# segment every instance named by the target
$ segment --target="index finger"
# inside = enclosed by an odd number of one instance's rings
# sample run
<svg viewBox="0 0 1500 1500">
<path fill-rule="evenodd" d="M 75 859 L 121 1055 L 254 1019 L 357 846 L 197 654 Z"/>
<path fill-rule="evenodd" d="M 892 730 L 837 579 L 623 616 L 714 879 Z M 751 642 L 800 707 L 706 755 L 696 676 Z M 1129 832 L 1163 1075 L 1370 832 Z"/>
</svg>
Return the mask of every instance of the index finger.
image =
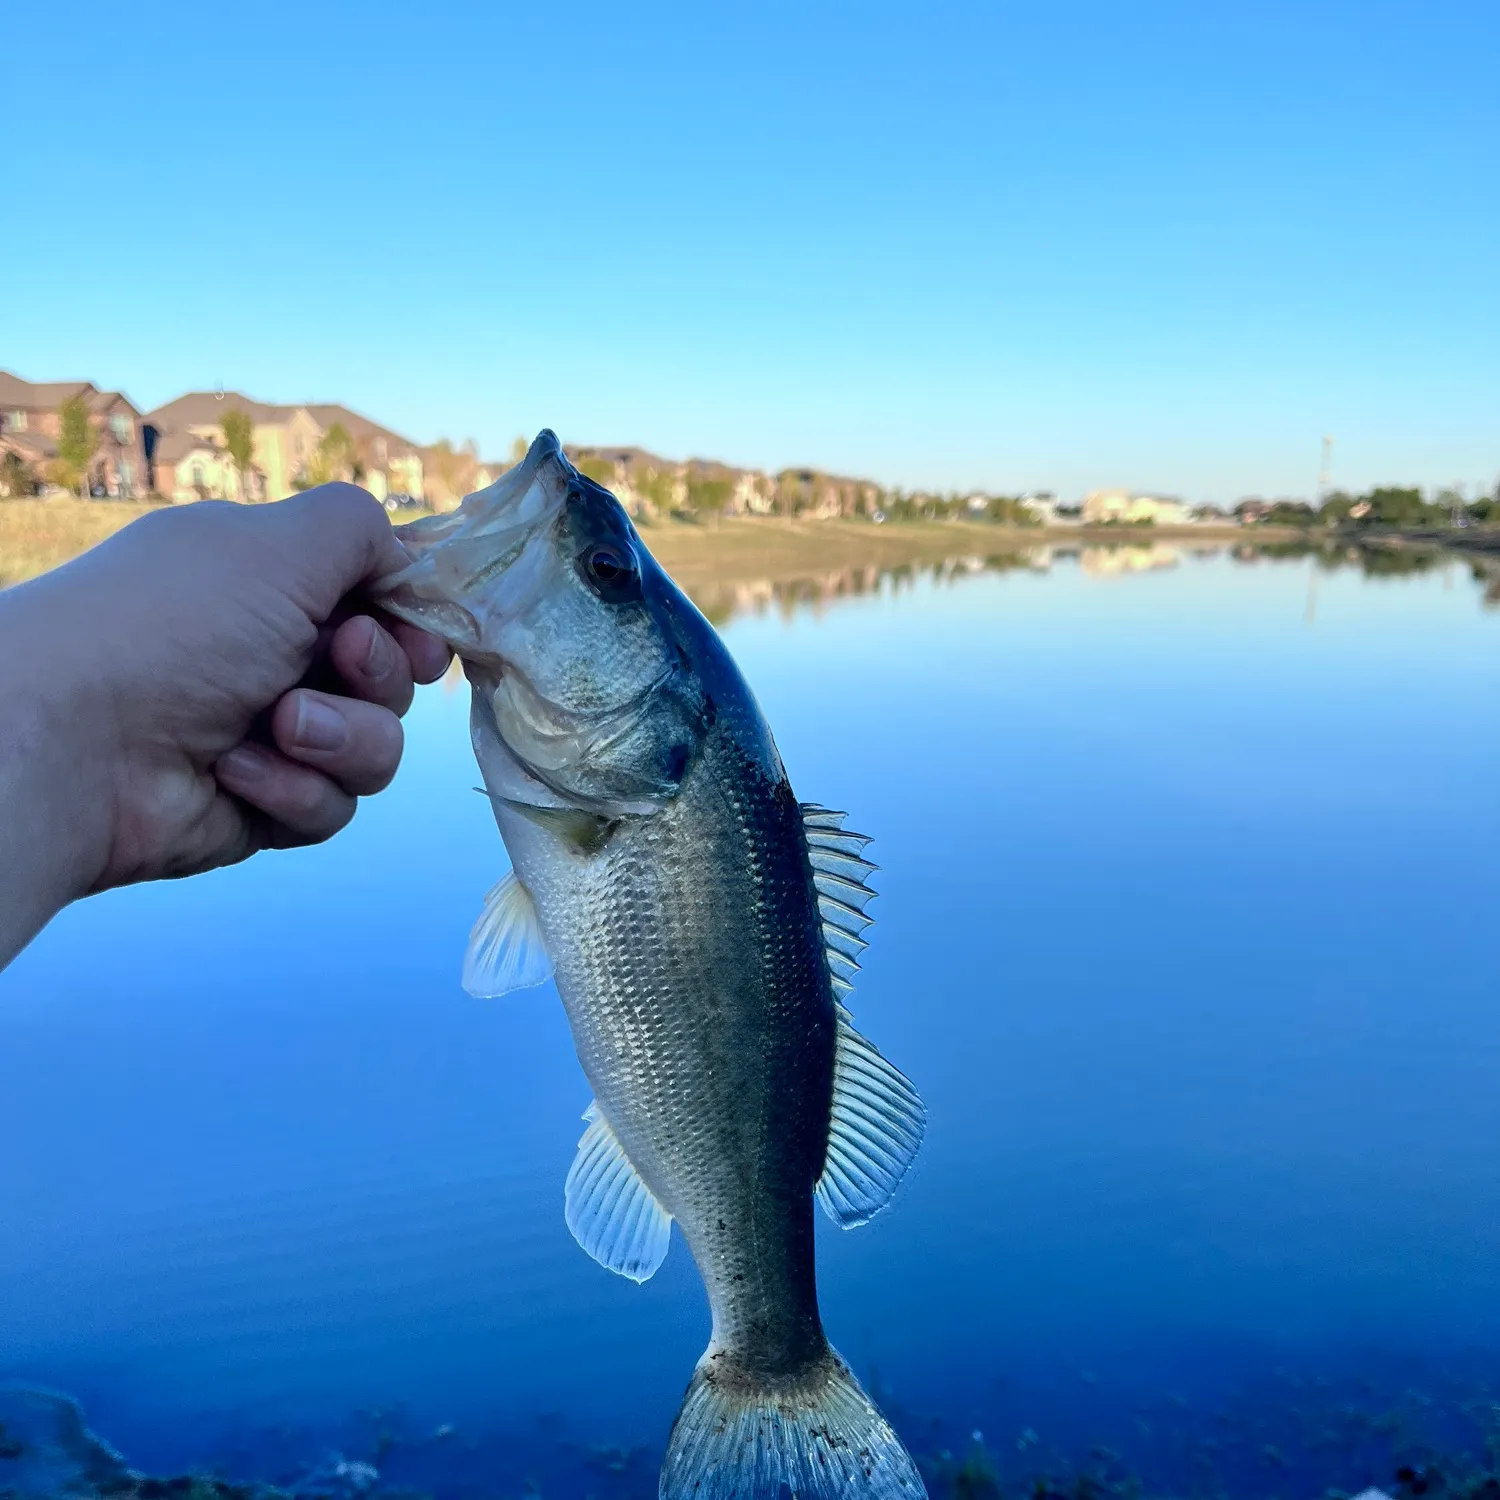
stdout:
<svg viewBox="0 0 1500 1500">
<path fill-rule="evenodd" d="M 313 619 L 327 620 L 345 596 L 365 583 L 394 572 L 409 561 L 393 531 L 385 509 L 368 491 L 348 483 L 330 483 L 257 509 L 266 517 L 288 554 L 292 574 L 300 585 L 301 602 Z"/>
<path fill-rule="evenodd" d="M 452 661 L 453 653 L 446 643 L 428 632 L 407 623 L 382 614 L 380 618 L 386 629 L 397 641 L 409 661 L 413 680 L 419 684 L 429 684 L 443 677 Z"/>
</svg>

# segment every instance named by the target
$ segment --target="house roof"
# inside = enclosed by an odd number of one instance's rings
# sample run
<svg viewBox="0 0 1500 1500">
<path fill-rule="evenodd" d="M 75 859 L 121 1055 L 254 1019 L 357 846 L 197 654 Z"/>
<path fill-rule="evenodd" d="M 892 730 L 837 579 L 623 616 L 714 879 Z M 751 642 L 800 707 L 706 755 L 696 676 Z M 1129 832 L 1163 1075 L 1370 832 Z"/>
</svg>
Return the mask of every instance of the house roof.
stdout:
<svg viewBox="0 0 1500 1500">
<path fill-rule="evenodd" d="M 413 453 L 419 452 L 417 445 L 399 434 L 344 406 L 337 404 L 317 404 L 308 403 L 305 408 L 325 430 L 338 422 L 356 442 L 363 442 L 382 436 L 393 449 Z M 284 408 L 289 411 L 295 408 Z"/>
<path fill-rule="evenodd" d="M 0 371 L 0 405 L 26 409 L 50 409 L 59 406 L 71 397 L 95 389 L 90 383 L 81 381 L 41 383 L 27 381 L 7 371 Z"/>
<path fill-rule="evenodd" d="M 6 371 L 0 371 L 0 407 L 30 410 L 54 410 L 73 397 L 84 396 L 90 411 L 100 411 L 118 402 L 123 402 L 135 413 L 134 405 L 119 392 L 100 390 L 88 381 L 56 382 L 31 382 Z"/>
<path fill-rule="evenodd" d="M 356 443 L 365 443 L 374 438 L 384 438 L 393 454 L 418 452 L 416 445 L 393 431 L 342 405 L 329 403 L 274 404 L 258 402 L 236 391 L 200 392 L 187 393 L 147 414 L 144 420 L 164 432 L 191 426 L 219 426 L 226 411 L 243 411 L 257 424 L 276 424 L 288 421 L 300 410 L 305 410 L 324 431 L 336 423 L 341 424 Z"/>
<path fill-rule="evenodd" d="M 0 450 L 8 450 L 16 453 L 27 462 L 35 463 L 56 457 L 57 447 L 55 440 L 40 432 L 27 431 L 19 432 L 8 429 L 0 433 Z"/>
<path fill-rule="evenodd" d="M 146 414 L 144 420 L 164 432 L 190 426 L 219 425 L 227 411 L 244 411 L 256 422 L 276 422 L 283 412 L 289 412 L 295 408 L 279 408 L 255 401 L 238 392 L 230 391 L 187 393 Z"/>
<path fill-rule="evenodd" d="M 204 452 L 217 455 L 218 447 L 211 439 L 196 436 L 186 427 L 164 432 L 154 447 L 153 460 L 158 463 L 177 464 L 194 452 Z"/>
</svg>

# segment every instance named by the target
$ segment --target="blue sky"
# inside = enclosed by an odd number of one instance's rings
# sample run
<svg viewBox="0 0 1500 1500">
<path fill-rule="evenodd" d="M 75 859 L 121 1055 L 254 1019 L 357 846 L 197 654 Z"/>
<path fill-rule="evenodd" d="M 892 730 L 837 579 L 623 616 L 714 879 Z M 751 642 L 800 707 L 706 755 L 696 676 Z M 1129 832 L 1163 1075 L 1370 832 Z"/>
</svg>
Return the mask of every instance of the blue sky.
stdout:
<svg viewBox="0 0 1500 1500">
<path fill-rule="evenodd" d="M 804 462 L 912 486 L 1084 489 L 1114 483 L 1218 500 L 1312 491 L 1323 433 L 1335 435 L 1335 482 L 1495 483 L 1500 463 L 1500 8 L 1491 3 L 1321 3 L 671 6 L 394 4 L 116 7 L 80 0 L 7 13 L 6 191 L 0 206 L 0 365 L 32 378 L 85 377 L 124 388 L 142 407 L 221 382 L 267 399 L 341 399 L 420 440 L 474 437 L 487 454 L 546 424 L 573 442 L 625 442 L 767 466 Z"/>
</svg>

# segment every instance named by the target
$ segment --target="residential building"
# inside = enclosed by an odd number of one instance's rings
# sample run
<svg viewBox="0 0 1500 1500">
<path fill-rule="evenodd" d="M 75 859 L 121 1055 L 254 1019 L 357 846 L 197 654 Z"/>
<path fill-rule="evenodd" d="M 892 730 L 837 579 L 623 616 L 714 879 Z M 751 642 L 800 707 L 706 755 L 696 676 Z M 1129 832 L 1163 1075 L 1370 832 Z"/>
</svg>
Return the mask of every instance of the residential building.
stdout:
<svg viewBox="0 0 1500 1500">
<path fill-rule="evenodd" d="M 143 495 L 150 486 L 141 415 L 123 393 L 101 390 L 88 381 L 34 383 L 0 370 L 0 452 L 15 453 L 45 481 L 49 465 L 58 458 L 58 444 L 62 430 L 62 407 L 72 399 L 82 399 L 98 439 L 84 477 L 86 493 L 99 497 L 134 499 Z"/>
<path fill-rule="evenodd" d="M 152 467 L 153 485 L 156 492 L 175 503 L 186 503 L 201 499 L 212 498 L 255 502 L 266 497 L 265 475 L 253 462 L 247 472 L 242 475 L 225 447 L 221 436 L 205 435 L 184 428 L 163 434 L 154 442 Z"/>
<path fill-rule="evenodd" d="M 1078 519 L 1073 514 L 1060 513 L 1057 497 L 1053 491 L 1032 491 L 1018 497 L 1017 506 L 1039 524 L 1048 525 L 1068 524 Z"/>
<path fill-rule="evenodd" d="M 1084 500 L 1082 514 L 1083 524 L 1148 524 L 1171 525 L 1190 524 L 1193 518 L 1189 507 L 1179 500 L 1134 493 L 1122 490 L 1098 490 L 1090 493 Z"/>
<path fill-rule="evenodd" d="M 191 392 L 149 413 L 144 420 L 153 475 L 158 492 L 175 498 L 181 489 L 179 470 L 190 437 L 222 447 L 224 415 L 232 411 L 243 412 L 251 418 L 253 439 L 252 468 L 262 498 L 277 500 L 318 481 L 325 458 L 323 442 L 335 425 L 344 431 L 353 460 L 338 477 L 354 478 L 383 501 L 398 496 L 424 497 L 425 469 L 421 453 L 412 442 L 344 406 L 333 404 L 274 405 L 253 400 L 236 391 Z M 230 498 L 228 491 L 213 491 L 219 498 Z M 163 449 L 169 435 L 179 435 Z"/>
</svg>

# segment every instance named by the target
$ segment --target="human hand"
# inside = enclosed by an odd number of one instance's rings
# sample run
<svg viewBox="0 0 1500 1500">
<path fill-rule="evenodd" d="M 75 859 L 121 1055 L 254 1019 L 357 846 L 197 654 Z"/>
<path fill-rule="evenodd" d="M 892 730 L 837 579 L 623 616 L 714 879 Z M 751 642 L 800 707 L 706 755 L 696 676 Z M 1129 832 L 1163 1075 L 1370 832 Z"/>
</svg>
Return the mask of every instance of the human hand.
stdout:
<svg viewBox="0 0 1500 1500">
<path fill-rule="evenodd" d="M 129 881 L 188 874 L 241 860 L 259 849 L 317 842 L 340 830 L 352 817 L 357 797 L 381 790 L 394 775 L 403 746 L 400 722 L 418 682 L 434 681 L 448 665 L 448 649 L 423 632 L 359 609 L 358 590 L 406 561 L 381 507 L 363 490 L 337 483 L 264 507 L 208 503 L 153 513 L 55 573 L 0 596 L 0 643 L 24 642 L 31 669 L 20 686 L 5 682 L 7 701 L 37 706 L 30 742 L 46 751 L 48 776 L 30 794 L 59 805 L 58 845 L 67 851 L 59 902 Z"/>
</svg>

